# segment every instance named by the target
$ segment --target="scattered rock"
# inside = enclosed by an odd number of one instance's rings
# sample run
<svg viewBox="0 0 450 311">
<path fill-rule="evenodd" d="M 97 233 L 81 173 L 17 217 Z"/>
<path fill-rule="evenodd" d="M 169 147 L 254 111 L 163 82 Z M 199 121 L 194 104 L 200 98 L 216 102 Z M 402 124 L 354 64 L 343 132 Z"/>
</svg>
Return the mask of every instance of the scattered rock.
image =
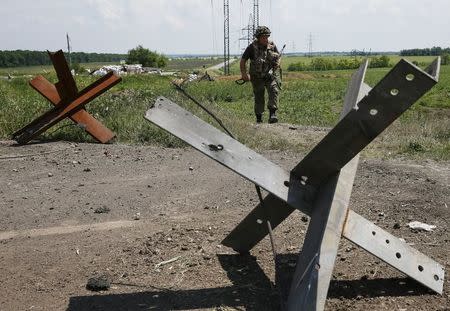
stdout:
<svg viewBox="0 0 450 311">
<path fill-rule="evenodd" d="M 110 211 L 110 209 L 108 207 L 104 206 L 102 207 L 96 208 L 94 211 L 94 213 L 99 214 L 105 213 L 109 213 Z"/>
<path fill-rule="evenodd" d="M 395 229 L 400 229 L 401 225 L 399 223 L 395 223 L 393 227 Z"/>
<path fill-rule="evenodd" d="M 134 220 L 140 220 L 141 215 L 140 212 L 137 212 L 133 217 Z"/>
<path fill-rule="evenodd" d="M 307 223 L 308 221 L 308 217 L 306 216 L 302 216 L 301 219 L 302 222 Z"/>
<path fill-rule="evenodd" d="M 82 171 L 87 172 L 91 172 L 91 169 L 90 168 L 86 168 Z"/>
<path fill-rule="evenodd" d="M 53 173 L 49 172 L 48 175 L 48 177 L 53 177 Z"/>
<path fill-rule="evenodd" d="M 102 275 L 90 278 L 87 283 L 86 288 L 87 289 L 91 291 L 101 291 L 108 290 L 111 286 L 111 281 L 108 275 L 104 274 L 105 275 Z"/>
<path fill-rule="evenodd" d="M 190 171 L 193 171 L 194 169 L 191 165 L 189 168 Z"/>
<path fill-rule="evenodd" d="M 430 225 L 416 221 L 415 221 L 408 223 L 409 228 L 410 228 L 414 230 L 425 231 L 429 232 L 434 230 L 437 227 L 434 225 Z"/>
</svg>

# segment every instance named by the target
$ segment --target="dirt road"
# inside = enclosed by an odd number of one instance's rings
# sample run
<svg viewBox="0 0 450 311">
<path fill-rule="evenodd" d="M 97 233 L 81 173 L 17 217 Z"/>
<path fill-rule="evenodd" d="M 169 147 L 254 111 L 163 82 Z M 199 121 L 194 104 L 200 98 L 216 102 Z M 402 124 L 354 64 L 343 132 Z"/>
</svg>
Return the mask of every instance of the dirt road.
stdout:
<svg viewBox="0 0 450 311">
<path fill-rule="evenodd" d="M 0 149 L 0 310 L 278 310 L 281 295 L 285 295 L 288 285 L 287 276 L 294 271 L 296 259 L 308 222 L 299 212 L 275 231 L 279 257 L 277 271 L 280 281 L 274 288 L 275 272 L 269 241 L 265 240 L 252 251 L 252 256 L 240 256 L 219 244 L 228 232 L 253 208 L 257 201 L 253 185 L 192 149 L 168 149 L 156 147 L 117 145 L 75 144 L 60 142 L 14 147 L 8 142 L 2 142 Z M 450 164 L 427 161 L 423 163 L 392 161 L 362 160 L 357 175 L 351 203 L 353 209 L 444 265 L 448 272 L 450 265 L 450 239 L 449 235 L 450 209 Z M 447 279 L 443 296 L 435 295 L 347 241 L 342 240 L 327 303 L 327 310 L 448 310 L 450 286 Z M 94 293 L 85 288 L 88 279 L 95 274 L 108 274 L 113 282 L 109 291 Z M 268 158 L 288 169 L 300 160 L 303 155 L 274 151 L 265 153 Z M 406 226 L 413 219 L 437 226 L 434 232 L 414 232 Z M 157 264 L 172 259 L 168 264 Z"/>
</svg>

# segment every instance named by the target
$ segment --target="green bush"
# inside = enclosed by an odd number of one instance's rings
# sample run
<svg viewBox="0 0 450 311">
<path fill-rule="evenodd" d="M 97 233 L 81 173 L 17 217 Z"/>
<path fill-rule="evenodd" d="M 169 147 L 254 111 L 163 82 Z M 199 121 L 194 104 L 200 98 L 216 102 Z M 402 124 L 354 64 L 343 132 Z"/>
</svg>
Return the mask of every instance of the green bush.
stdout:
<svg viewBox="0 0 450 311">
<path fill-rule="evenodd" d="M 166 56 L 157 53 L 149 50 L 140 45 L 135 48 L 128 51 L 127 64 L 140 64 L 144 67 L 156 67 L 161 68 L 166 67 L 168 60 Z"/>
<path fill-rule="evenodd" d="M 390 60 L 388 56 L 384 55 L 379 57 L 370 58 L 369 67 L 372 68 L 385 68 L 390 66 Z"/>
<path fill-rule="evenodd" d="M 74 70 L 76 74 L 81 74 L 86 72 L 86 69 L 78 63 L 73 63 L 71 67 L 71 70 Z"/>
<path fill-rule="evenodd" d="M 450 65 L 450 53 L 446 53 L 442 55 L 441 62 L 442 65 Z"/>
</svg>

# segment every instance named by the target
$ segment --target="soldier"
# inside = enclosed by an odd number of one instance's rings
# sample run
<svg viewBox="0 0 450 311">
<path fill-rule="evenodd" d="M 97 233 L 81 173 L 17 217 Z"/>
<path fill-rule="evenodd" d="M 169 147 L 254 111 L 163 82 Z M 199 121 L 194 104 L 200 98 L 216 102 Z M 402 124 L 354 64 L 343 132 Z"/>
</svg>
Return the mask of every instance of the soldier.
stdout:
<svg viewBox="0 0 450 311">
<path fill-rule="evenodd" d="M 248 46 L 242 56 L 240 63 L 241 79 L 245 81 L 251 81 L 253 89 L 255 104 L 254 109 L 257 123 L 261 123 L 264 110 L 265 98 L 265 89 L 267 89 L 268 97 L 269 123 L 274 123 L 278 122 L 276 114 L 280 89 L 279 83 L 280 79 L 278 71 L 279 65 L 280 55 L 277 48 L 273 42 L 269 40 L 271 32 L 269 28 L 265 26 L 259 26 L 255 32 L 255 39 L 253 43 Z M 247 72 L 247 68 L 246 63 L 250 58 L 250 78 Z"/>
</svg>

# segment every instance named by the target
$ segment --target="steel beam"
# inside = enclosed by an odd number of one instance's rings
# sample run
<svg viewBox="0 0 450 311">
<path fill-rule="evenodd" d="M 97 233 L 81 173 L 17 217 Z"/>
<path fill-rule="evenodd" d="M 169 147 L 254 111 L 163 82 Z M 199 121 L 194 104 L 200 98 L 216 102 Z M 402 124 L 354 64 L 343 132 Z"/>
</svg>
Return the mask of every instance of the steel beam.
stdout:
<svg viewBox="0 0 450 311">
<path fill-rule="evenodd" d="M 349 209 L 348 204 L 357 167 L 358 153 L 437 82 L 440 62 L 436 60 L 425 72 L 406 61 L 401 60 L 371 91 L 363 82 L 367 64 L 363 65 L 353 77 L 347 94 L 341 120 L 335 128 L 289 173 L 165 98 L 159 98 L 146 114 L 146 119 L 175 135 L 206 155 L 270 192 L 263 201 L 264 211 L 259 204 L 222 243 L 239 251 L 248 251 L 268 233 L 264 220 L 269 220 L 274 228 L 297 209 L 311 216 L 311 221 L 294 278 L 289 301 L 289 310 L 323 310 L 328 287 L 341 235 L 345 237 L 379 258 L 438 293 L 442 293 L 444 274 L 443 267 Z"/>
<path fill-rule="evenodd" d="M 322 185 L 318 191 L 311 215 L 311 219 L 297 263 L 288 300 L 288 310 L 323 310 L 325 303 L 335 261 L 338 250 L 343 228 L 348 214 L 350 198 L 359 160 L 359 153 L 338 173 Z M 351 110 L 355 108 L 358 102 L 369 93 L 370 89 L 363 84 L 368 62 L 366 61 L 353 76 L 349 85 L 344 101 L 344 106 L 341 115 L 341 120 L 345 118 Z"/>
<path fill-rule="evenodd" d="M 356 108 L 350 111 L 292 171 L 293 174 L 307 178 L 308 184 L 319 186 L 325 180 L 336 173 L 362 150 L 415 102 L 437 83 L 437 79 L 407 61 L 402 59 L 370 92 L 368 96 L 364 97 L 358 104 Z"/>
<path fill-rule="evenodd" d="M 244 220 L 222 243 L 233 248 L 238 251 L 245 252 L 249 250 L 267 234 L 267 228 L 264 224 L 264 220 L 269 219 L 274 228 L 297 209 L 308 215 L 312 216 L 311 202 L 314 195 L 313 189 L 299 186 L 301 182 L 291 176 L 291 182 L 297 184 L 297 189 L 304 189 L 293 193 L 298 195 L 289 196 L 289 191 L 284 191 L 274 183 L 273 190 L 268 183 L 263 183 L 259 177 L 258 170 L 266 171 L 274 169 L 274 175 L 283 176 L 282 180 L 290 178 L 288 173 L 268 160 L 231 138 L 227 135 L 178 106 L 169 100 L 161 97 L 155 103 L 147 112 L 145 118 L 156 125 L 164 129 L 193 146 L 204 154 L 229 168 L 250 181 L 259 185 L 269 187 L 268 192 L 279 192 L 280 198 L 271 193 L 263 199 L 265 209 L 258 207 L 248 216 Z M 434 271 L 433 267 L 440 267 L 440 271 L 443 271 L 442 267 L 433 260 L 429 259 L 421 263 L 429 271 Z M 351 231 L 343 231 L 344 237 L 359 245 L 360 241 L 358 235 Z M 377 256 L 381 256 L 379 249 L 372 249 L 371 243 L 363 243 L 362 247 Z M 356 223 L 352 219 L 357 217 L 369 222 L 355 212 L 350 212 L 346 221 Z M 246 161 L 256 158 L 262 165 L 256 167 L 259 169 L 249 169 L 249 165 L 256 165 Z M 429 287 L 439 293 L 442 293 L 442 281 L 436 281 L 435 288 Z M 411 275 L 408 270 L 399 270 L 412 277 L 417 278 L 416 274 Z M 407 249 L 407 244 L 397 239 L 403 249 Z M 382 232 L 383 230 L 372 224 L 377 231 Z M 417 279 L 421 283 L 425 284 L 423 280 Z M 228 152 L 221 153 L 224 149 Z"/>
<path fill-rule="evenodd" d="M 85 105 L 121 81 L 121 78 L 111 72 L 106 75 L 79 92 L 63 53 L 61 49 L 54 53 L 48 52 L 50 58 L 52 62 L 59 80 L 54 86 L 42 76 L 38 76 L 30 81 L 30 85 L 43 96 L 52 103 L 55 107 L 13 134 L 12 137 L 20 144 L 25 144 L 51 127 L 63 119 L 68 117 L 81 126 L 93 137 L 102 143 L 107 143 L 116 135 L 88 113 L 84 108 Z"/>
<path fill-rule="evenodd" d="M 381 133 L 380 123 L 387 127 L 385 119 L 394 117 L 398 117 L 401 110 L 410 105 L 416 100 L 418 93 L 423 94 L 437 82 L 439 75 L 440 61 L 437 59 L 424 71 L 409 62 L 405 61 L 393 68 L 389 74 L 352 110 L 338 124 L 294 169 L 293 175 L 305 179 L 304 184 L 314 187 L 329 176 L 338 172 L 344 162 L 350 159 L 363 149 L 363 141 L 367 144 L 371 141 L 374 132 Z M 237 226 L 224 241 L 226 245 L 240 251 L 248 251 L 267 235 L 267 231 L 257 230 L 255 225 L 247 226 L 254 223 L 254 216 L 260 214 L 260 204 L 243 220 L 242 225 Z M 293 210 L 286 210 L 286 203 L 268 195 L 265 200 L 264 206 L 269 206 L 275 209 L 283 209 L 273 223 L 270 219 L 274 229 L 282 220 L 281 215 L 288 217 Z M 383 104 L 385 99 L 392 100 L 393 96 L 402 103 L 393 102 Z M 400 79 L 402 83 L 409 82 L 399 89 L 395 78 Z M 396 96 L 389 93 L 392 88 L 399 91 Z M 408 95 L 406 91 L 410 92 L 414 95 Z M 350 127 L 350 131 L 346 131 L 346 127 Z M 313 178 L 309 178 L 311 174 L 315 174 Z M 379 117 L 384 120 L 374 120 Z M 373 102 L 372 106 L 366 104 Z M 376 107 L 374 112 L 371 107 Z M 301 210 L 307 213 L 309 211 Z"/>
<path fill-rule="evenodd" d="M 51 127 L 62 120 L 83 108 L 88 103 L 105 92 L 122 80 L 111 72 L 101 78 L 80 92 L 79 96 L 72 102 L 67 105 L 59 105 L 49 111 L 36 119 L 28 125 L 17 132 L 13 134 L 13 138 L 20 144 L 25 144 Z"/>
<path fill-rule="evenodd" d="M 87 112 L 84 108 L 83 108 L 68 117 L 75 123 L 78 124 L 89 134 L 98 141 L 102 143 L 106 143 L 115 137 L 115 134 Z M 57 90 L 55 85 L 51 83 L 42 76 L 39 75 L 30 81 L 30 85 L 38 92 L 55 106 L 61 105 L 61 98 Z"/>
<path fill-rule="evenodd" d="M 68 64 L 62 51 L 63 50 L 58 51 L 53 53 L 54 52 L 47 51 L 50 58 L 52 62 L 54 67 L 59 81 L 55 84 L 60 97 L 67 100 L 74 99 L 78 93 L 78 89 L 75 81 L 72 75 Z"/>
<path fill-rule="evenodd" d="M 299 206 L 308 206 L 307 198 L 310 196 L 308 187 L 299 187 L 289 188 L 290 183 L 300 185 L 301 180 L 292 179 L 288 172 L 224 133 L 180 107 L 166 98 L 160 97 L 147 112 L 145 118 L 165 130 L 176 136 L 204 154 L 230 169 L 281 199 L 288 202 L 292 205 Z"/>
<path fill-rule="evenodd" d="M 354 243 L 385 262 L 394 268 L 407 275 L 437 293 L 442 294 L 443 290 L 445 271 L 443 266 L 411 247 L 406 243 L 387 232 L 361 216 L 350 210 L 343 232 L 343 235 L 348 239 Z"/>
</svg>

